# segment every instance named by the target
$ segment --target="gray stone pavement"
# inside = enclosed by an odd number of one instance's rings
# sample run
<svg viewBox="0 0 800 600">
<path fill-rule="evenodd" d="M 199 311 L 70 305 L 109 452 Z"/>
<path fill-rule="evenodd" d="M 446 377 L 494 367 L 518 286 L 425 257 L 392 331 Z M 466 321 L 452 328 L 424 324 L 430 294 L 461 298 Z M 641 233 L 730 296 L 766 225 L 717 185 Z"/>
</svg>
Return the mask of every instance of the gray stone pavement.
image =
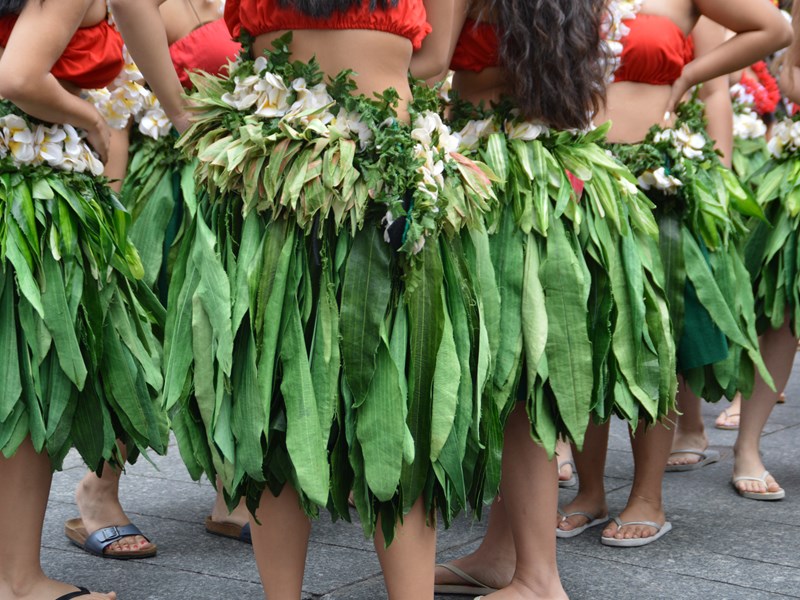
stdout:
<svg viewBox="0 0 800 600">
<path fill-rule="evenodd" d="M 694 472 L 665 475 L 665 507 L 675 529 L 656 544 L 638 549 L 611 549 L 600 545 L 598 529 L 574 539 L 559 541 L 559 568 L 567 592 L 572 600 L 632 599 L 639 600 L 662 599 L 699 600 L 800 598 L 800 358 L 796 358 L 794 374 L 787 390 L 788 404 L 777 406 L 764 434 L 762 446 L 766 464 L 787 491 L 787 498 L 777 504 L 740 499 L 729 484 L 732 467 L 732 447 L 737 433 L 714 430 L 712 421 L 722 406 L 707 405 L 704 411 L 712 446 L 722 452 L 722 462 Z M 65 471 L 55 476 L 45 527 L 43 561 L 48 575 L 99 590 L 117 590 L 120 600 L 192 600 L 263 599 L 250 546 L 205 534 L 203 522 L 213 502 L 213 489 L 208 482 L 192 483 L 174 447 L 167 457 L 156 459 L 158 470 L 142 460 L 123 479 L 121 495 L 129 515 L 160 547 L 157 559 L 126 562 L 99 559 L 87 555 L 67 542 L 62 531 L 64 520 L 77 515 L 72 494 L 84 471 L 79 459 L 71 455 Z M 326 517 L 314 524 L 305 580 L 305 598 L 332 600 L 372 600 L 386 597 L 375 553 L 357 525 L 333 524 Z M 614 423 L 605 482 L 612 515 L 623 508 L 630 488 L 632 463 L 625 427 Z M 439 559 L 447 560 L 475 548 L 485 527 L 464 517 L 439 537 Z M 562 490 L 561 503 L 568 501 L 575 492 Z"/>
</svg>

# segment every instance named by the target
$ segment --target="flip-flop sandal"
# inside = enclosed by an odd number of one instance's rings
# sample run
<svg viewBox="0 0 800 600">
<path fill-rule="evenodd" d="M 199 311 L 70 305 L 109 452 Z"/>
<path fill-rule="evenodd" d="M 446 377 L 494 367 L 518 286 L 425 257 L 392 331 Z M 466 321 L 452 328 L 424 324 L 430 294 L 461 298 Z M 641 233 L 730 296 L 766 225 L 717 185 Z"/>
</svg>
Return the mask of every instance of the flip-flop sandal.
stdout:
<svg viewBox="0 0 800 600">
<path fill-rule="evenodd" d="M 785 498 L 785 490 L 782 488 L 775 492 L 755 492 L 743 491 L 736 486 L 736 483 L 743 481 L 757 481 L 763 483 L 766 489 L 768 488 L 767 479 L 770 475 L 768 471 L 764 471 L 761 477 L 751 477 L 745 476 L 733 477 L 731 483 L 738 494 L 744 498 L 755 500 L 772 501 L 781 500 Z"/>
<path fill-rule="evenodd" d="M 562 461 L 558 463 L 558 467 L 559 479 L 558 483 L 560 488 L 569 488 L 573 487 L 577 484 L 576 469 L 575 462 L 571 459 L 567 459 L 569 460 Z M 560 479 L 561 468 L 568 465 L 572 467 L 572 474 L 569 479 L 564 480 Z"/>
<path fill-rule="evenodd" d="M 151 558 L 157 555 L 157 546 L 154 544 L 148 549 L 125 552 L 114 552 L 106 553 L 105 548 L 126 537 L 141 536 L 149 542 L 151 541 L 134 525 L 114 526 L 102 528 L 90 534 L 86 531 L 81 518 L 69 519 L 65 524 L 65 536 L 76 546 L 93 555 L 108 559 L 125 560 Z"/>
<path fill-rule="evenodd" d="M 565 513 L 559 508 L 558 512 L 562 517 L 562 522 L 573 516 L 583 516 L 588 520 L 585 524 L 570 530 L 563 530 L 556 526 L 556 536 L 563 539 L 575 537 L 579 535 L 588 529 L 604 524 L 609 520 L 609 516 L 601 517 L 597 517 L 586 512 L 580 511 Z"/>
<path fill-rule="evenodd" d="M 243 527 L 234 523 L 213 521 L 211 516 L 208 516 L 205 521 L 205 529 L 207 533 L 240 541 L 248 544 L 252 544 L 250 522 L 246 523 Z"/>
<path fill-rule="evenodd" d="M 685 464 L 667 464 L 665 468 L 665 472 L 682 472 L 696 470 L 708 465 L 719 461 L 721 455 L 718 451 L 710 449 L 703 450 L 697 449 L 681 449 L 670 452 L 670 456 L 678 454 L 693 454 L 701 457 L 697 462 Z"/>
<path fill-rule="evenodd" d="M 715 428 L 722 430 L 726 430 L 731 431 L 740 429 L 738 421 L 735 425 L 730 425 L 715 423 Z M 725 417 L 726 421 L 728 421 L 733 418 L 740 418 L 740 413 L 731 413 L 728 409 L 724 409 L 722 413 Z"/>
<path fill-rule="evenodd" d="M 452 595 L 490 594 L 498 591 L 486 585 L 450 563 L 436 564 L 437 567 L 441 567 L 449 571 L 464 581 L 466 584 L 435 584 L 434 589 L 435 594 Z"/>
<path fill-rule="evenodd" d="M 627 539 L 617 539 L 613 537 L 609 537 L 601 536 L 601 542 L 604 545 L 614 547 L 641 547 L 652 543 L 658 540 L 672 529 L 671 523 L 667 521 L 662 525 L 652 521 L 634 521 L 624 522 L 618 517 L 614 517 L 613 520 L 617 525 L 617 531 L 626 526 L 637 525 L 647 526 L 656 529 L 656 534 L 645 538 Z"/>
<path fill-rule="evenodd" d="M 66 594 L 59 597 L 54 600 L 71 600 L 78 597 L 83 596 L 89 595 L 91 593 L 87 588 L 79 587 L 77 591 Z"/>
</svg>

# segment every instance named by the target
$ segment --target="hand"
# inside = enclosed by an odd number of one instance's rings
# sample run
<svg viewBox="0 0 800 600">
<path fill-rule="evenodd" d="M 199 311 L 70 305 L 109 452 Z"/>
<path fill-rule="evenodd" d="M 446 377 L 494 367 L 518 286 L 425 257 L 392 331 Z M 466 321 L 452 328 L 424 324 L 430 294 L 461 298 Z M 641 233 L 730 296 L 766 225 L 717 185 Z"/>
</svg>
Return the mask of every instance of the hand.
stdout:
<svg viewBox="0 0 800 600">
<path fill-rule="evenodd" d="M 173 125 L 177 131 L 181 134 L 188 129 L 191 124 L 190 117 L 188 112 L 181 112 L 180 114 L 174 115 L 170 115 L 170 119 Z"/>
<path fill-rule="evenodd" d="M 668 126 L 673 120 L 673 114 L 692 85 L 682 74 L 673 84 L 671 87 L 671 92 L 666 106 L 662 124 Z"/>
<path fill-rule="evenodd" d="M 111 139 L 111 129 L 104 119 L 98 115 L 95 125 L 87 129 L 87 141 L 92 148 L 98 155 L 101 161 L 104 165 L 107 163 L 109 155 Z"/>
</svg>

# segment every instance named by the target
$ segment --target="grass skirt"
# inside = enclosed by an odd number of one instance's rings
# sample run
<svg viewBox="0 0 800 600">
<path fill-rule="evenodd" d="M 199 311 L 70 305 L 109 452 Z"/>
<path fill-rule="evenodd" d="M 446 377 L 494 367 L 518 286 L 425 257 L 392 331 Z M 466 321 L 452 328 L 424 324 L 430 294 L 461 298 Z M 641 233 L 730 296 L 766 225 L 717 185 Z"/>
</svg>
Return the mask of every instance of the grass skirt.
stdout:
<svg viewBox="0 0 800 600">
<path fill-rule="evenodd" d="M 33 131 L 45 127 L 46 137 L 17 135 L 17 139 L 45 140 L 39 145 L 32 143 L 29 156 L 22 157 L 22 143 L 0 148 L 0 204 L 3 208 L 0 273 L 0 345 L 4 358 L 0 366 L 5 389 L 0 398 L 0 452 L 10 458 L 29 435 L 37 452 L 47 452 L 54 469 L 59 469 L 68 450 L 75 446 L 90 469 L 101 471 L 104 460 L 121 463 L 116 440 L 120 439 L 128 446 L 130 460 L 149 448 L 163 454 L 167 446 L 167 420 L 158 400 L 163 381 L 160 367 L 161 349 L 152 327 L 163 327 L 164 313 L 158 301 L 140 281 L 143 269 L 137 253 L 126 237 L 130 217 L 102 178 L 76 170 L 90 164 L 78 155 L 78 148 L 88 149 L 71 127 L 64 130 L 35 123 L 8 103 L 0 105 L 4 130 Z"/>
</svg>

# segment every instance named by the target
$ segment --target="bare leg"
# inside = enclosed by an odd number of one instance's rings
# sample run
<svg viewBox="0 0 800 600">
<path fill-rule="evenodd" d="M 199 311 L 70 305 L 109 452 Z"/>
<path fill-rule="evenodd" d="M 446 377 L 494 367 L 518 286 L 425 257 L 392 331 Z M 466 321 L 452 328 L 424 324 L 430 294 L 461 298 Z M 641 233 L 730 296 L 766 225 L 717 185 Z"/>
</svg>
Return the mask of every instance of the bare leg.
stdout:
<svg viewBox="0 0 800 600">
<path fill-rule="evenodd" d="M 671 453 L 666 464 L 673 465 L 684 465 L 698 463 L 701 459 L 700 455 L 687 453 L 675 453 L 675 450 L 688 449 L 706 450 L 708 446 L 708 438 L 706 434 L 702 417 L 701 405 L 702 401 L 687 385 L 682 385 L 679 396 L 678 411 L 682 413 L 677 422 Z"/>
<path fill-rule="evenodd" d="M 662 486 L 665 468 L 672 444 L 676 414 L 674 412 L 666 417 L 666 426 L 660 423 L 646 430 L 641 423 L 636 431 L 632 432 L 631 439 L 635 468 L 633 484 L 627 505 L 620 515 L 621 521 L 650 521 L 663 524 L 665 520 L 662 502 Z M 653 527 L 634 525 L 618 529 L 616 524 L 612 522 L 603 532 L 603 537 L 613 537 L 619 539 L 636 539 L 650 537 L 657 533 Z M 679 394 L 684 394 L 685 385 L 682 381 Z"/>
<path fill-rule="evenodd" d="M 752 397 L 742 403 L 739 433 L 734 448 L 735 457 L 734 468 L 734 476 L 751 476 L 760 477 L 765 470 L 760 453 L 760 438 L 766 423 L 777 400 L 778 394 L 770 389 L 757 373 Z M 767 366 L 772 374 L 776 388 L 780 390 L 784 389 L 790 375 L 797 341 L 793 336 L 787 321 L 781 329 L 768 331 L 760 340 L 761 351 Z M 767 479 L 767 489 L 761 482 L 743 481 L 735 484 L 740 491 L 760 492 L 776 492 L 781 488 L 771 476 Z"/>
<path fill-rule="evenodd" d="M 211 517 L 214 522 L 225 523 L 232 523 L 243 527 L 249 520 L 249 514 L 244 501 L 241 501 L 237 507 L 230 513 L 223 496 L 221 483 L 218 478 L 217 483 L 217 492 L 213 509 L 212 510 Z"/>
<path fill-rule="evenodd" d="M 0 597 L 4 600 L 50 600 L 77 590 L 74 586 L 48 579 L 41 570 L 40 553 L 42 528 L 49 494 L 51 479 L 50 464 L 46 455 L 35 453 L 30 440 L 26 440 L 19 449 L 15 456 L 9 459 L 0 456 L 0 480 L 3 484 L 0 488 L 0 530 L 7 532 L 15 531 L 17 535 L 8 535 L 0 537 Z M 81 597 L 87 600 L 106 600 L 117 598 L 113 593 L 109 595 L 97 594 Z"/>
<path fill-rule="evenodd" d="M 385 541 L 379 520 L 374 543 L 383 571 L 389 600 L 421 600 L 433 598 L 434 575 L 436 544 L 436 531 L 434 522 L 429 525 L 421 498 L 405 517 L 403 524 L 397 526 L 395 538 L 389 547 L 385 548 Z"/>
<path fill-rule="evenodd" d="M 78 485 L 75 496 L 77 505 L 86 531 L 90 534 L 105 527 L 127 525 L 131 522 L 122 508 L 119 497 L 119 489 L 121 470 L 106 462 L 101 478 L 92 472 L 88 472 Z M 129 536 L 122 539 L 106 548 L 105 553 L 123 554 L 152 548 L 153 544 L 142 536 Z M 123 445 L 119 444 L 123 460 L 128 456 Z"/>
<path fill-rule="evenodd" d="M 564 513 L 579 512 L 584 512 L 599 518 L 608 515 L 604 486 L 604 475 L 610 423 L 602 425 L 590 424 L 586 432 L 583 451 L 573 453 L 579 478 L 579 492 L 573 500 L 562 508 Z M 565 531 L 569 531 L 588 522 L 585 516 L 576 515 L 564 520 L 559 515 L 556 522 L 559 528 Z"/>
<path fill-rule="evenodd" d="M 552 517 L 558 506 L 557 467 L 555 461 L 549 459 L 545 450 L 533 442 L 530 436 L 530 424 L 523 404 L 517 404 L 510 416 L 506 427 L 503 453 L 501 489 L 508 523 L 512 533 L 516 552 L 515 572 L 510 585 L 485 597 L 489 600 L 558 599 L 567 599 L 560 580 L 556 558 L 556 539 L 553 529 Z"/>
<path fill-rule="evenodd" d="M 256 517 L 263 524 L 259 525 L 251 516 L 251 535 L 257 564 L 267 600 L 297 600 L 301 597 L 304 570 L 311 524 L 300 506 L 297 493 L 288 483 L 276 499 L 268 489 L 262 494 Z"/>
</svg>

